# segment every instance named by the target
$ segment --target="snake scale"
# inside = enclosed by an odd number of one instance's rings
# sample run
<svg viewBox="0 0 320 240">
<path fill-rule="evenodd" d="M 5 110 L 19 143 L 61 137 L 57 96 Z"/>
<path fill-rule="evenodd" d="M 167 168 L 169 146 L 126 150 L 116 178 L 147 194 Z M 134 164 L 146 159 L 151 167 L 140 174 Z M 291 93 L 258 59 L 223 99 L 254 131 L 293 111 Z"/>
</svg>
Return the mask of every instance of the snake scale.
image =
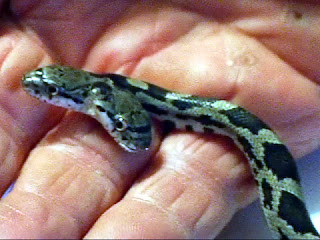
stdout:
<svg viewBox="0 0 320 240">
<path fill-rule="evenodd" d="M 287 148 L 279 139 L 277 135 L 261 120 L 243 108 L 224 100 L 209 98 L 204 98 L 170 91 L 139 80 L 112 73 L 102 74 L 97 74 L 65 66 L 50 65 L 27 73 L 22 80 L 23 88 L 31 95 L 45 102 L 84 113 L 96 118 L 123 148 L 130 152 L 148 149 L 152 143 L 152 117 L 159 119 L 164 122 L 166 127 L 181 129 L 203 133 L 215 133 L 229 136 L 246 155 L 259 190 L 261 206 L 270 229 L 278 239 L 320 239 L 319 234 L 314 227 L 310 219 L 304 203 L 299 178 L 294 160 Z"/>
</svg>

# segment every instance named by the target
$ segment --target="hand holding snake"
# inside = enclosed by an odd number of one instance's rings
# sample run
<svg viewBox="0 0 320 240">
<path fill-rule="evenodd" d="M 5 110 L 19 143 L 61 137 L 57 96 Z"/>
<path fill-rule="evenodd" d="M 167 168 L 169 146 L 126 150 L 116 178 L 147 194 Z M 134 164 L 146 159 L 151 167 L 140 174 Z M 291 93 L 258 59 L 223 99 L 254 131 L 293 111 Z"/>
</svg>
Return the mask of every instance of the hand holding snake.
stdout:
<svg viewBox="0 0 320 240">
<path fill-rule="evenodd" d="M 170 135 L 164 140 L 156 156 L 151 162 L 151 167 L 136 184 L 131 187 L 132 183 L 143 171 L 148 155 L 123 153 L 101 128 L 94 130 L 98 125 L 93 121 L 80 115 L 68 114 L 52 132 L 44 138 L 31 154 L 13 191 L 4 201 L 4 206 L 12 206 L 1 214 L 8 220 L 13 213 L 23 212 L 18 228 L 11 221 L 4 221 L 3 228 L 8 233 L 15 226 L 15 233 L 30 230 L 29 235 L 43 228 L 43 223 L 50 223 L 41 236 L 56 234 L 59 222 L 53 219 L 65 219 L 64 226 L 69 230 L 61 232 L 59 236 L 82 236 L 104 211 L 87 236 L 126 237 L 136 234 L 140 236 L 203 237 L 214 237 L 236 210 L 247 205 L 254 196 L 254 187 L 246 161 L 233 145 L 225 139 L 181 132 Z M 316 147 L 318 123 L 317 115 L 319 102 L 317 96 L 316 84 L 312 81 L 317 59 L 316 52 L 305 49 L 298 58 L 282 48 L 277 50 L 279 43 L 263 42 L 264 46 L 236 31 L 209 31 L 213 26 L 197 13 L 191 16 L 189 10 L 175 8 L 146 8 L 137 4 L 136 8 L 141 10 L 137 16 L 128 14 L 119 20 L 115 18 L 121 24 L 109 30 L 90 52 L 85 68 L 97 72 L 115 71 L 124 65 L 124 73 L 176 91 L 209 97 L 216 97 L 228 99 L 248 109 L 277 131 L 296 156 L 305 154 Z M 18 106 L 21 125 L 29 138 L 20 140 L 26 152 L 54 125 L 62 118 L 63 110 L 43 105 L 30 98 L 11 96 L 8 88 L 7 101 L 16 103 L 6 106 Z M 146 52 L 155 48 L 131 48 L 139 51 L 133 54 L 127 46 L 142 41 L 140 46 L 152 46 L 143 42 L 143 36 L 125 32 L 137 28 L 135 24 L 148 25 L 143 17 L 148 13 L 154 13 L 156 9 L 163 15 L 146 19 L 162 19 L 159 31 L 171 26 L 170 15 L 179 26 L 172 42 L 156 54 L 134 67 L 135 71 L 130 73 L 131 65 L 122 61 L 123 56 L 137 58 L 139 52 L 146 56 Z M 66 44 L 72 37 L 66 37 L 67 32 L 60 27 L 46 43 L 54 53 L 59 55 L 66 65 L 75 65 L 72 59 L 81 59 L 82 52 L 77 49 L 77 44 Z M 15 64 L 25 66 L 21 74 L 34 69 L 39 49 L 35 49 L 33 41 L 26 40 L 20 53 L 26 57 L 18 57 Z M 294 11 L 294 6 L 289 6 L 287 15 L 281 15 L 290 26 L 291 32 L 295 29 L 303 30 L 304 15 Z M 30 221 L 30 216 L 43 216 L 30 211 L 30 202 L 37 206 L 47 206 L 51 213 L 51 221 L 44 221 L 42 217 Z M 284 45 L 297 44 L 296 50 L 305 46 L 302 41 L 291 42 L 285 41 Z M 264 26 L 263 31 L 278 30 Z M 303 33 L 303 40 L 307 41 L 309 35 Z M 241 6 L 233 5 L 232 9 L 238 8 L 240 13 Z M 14 206 L 13 199 L 21 199 Z M 268 49 L 272 49 L 277 54 L 270 54 Z M 194 28 L 189 28 L 192 22 L 196 24 Z M 27 224 L 33 223 L 27 228 L 21 228 Z M 278 29 L 288 26 L 279 24 Z M 304 132 L 297 138 L 295 133 Z M 88 137 L 80 139 L 81 133 Z M 130 191 L 122 197 L 129 186 Z M 17 155 L 12 155 L 17 164 Z M 105 63 L 113 63 L 106 68 Z M 12 168 L 18 169 L 19 163 Z M 60 42 L 61 36 L 66 38 Z M 164 36 L 153 34 L 149 36 Z M 5 76 L 10 76 L 10 70 Z M 153 154 L 151 149 L 147 154 Z"/>
</svg>

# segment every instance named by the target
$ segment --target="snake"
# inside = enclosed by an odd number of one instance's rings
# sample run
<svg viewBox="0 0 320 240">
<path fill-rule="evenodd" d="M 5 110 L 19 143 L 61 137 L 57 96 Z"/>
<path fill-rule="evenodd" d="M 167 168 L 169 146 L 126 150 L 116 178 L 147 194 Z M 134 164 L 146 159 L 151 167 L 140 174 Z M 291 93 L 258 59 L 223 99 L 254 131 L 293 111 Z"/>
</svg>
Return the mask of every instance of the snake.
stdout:
<svg viewBox="0 0 320 240">
<path fill-rule="evenodd" d="M 179 93 L 133 78 L 113 73 L 95 73 L 67 66 L 50 65 L 30 71 L 22 77 L 22 87 L 29 94 L 45 102 L 86 114 L 98 120 L 101 124 L 121 147 L 130 152 L 145 151 L 152 145 L 154 130 L 152 118 L 160 120 L 167 132 L 178 129 L 206 134 L 218 134 L 230 137 L 247 158 L 258 189 L 261 206 L 269 228 L 276 238 L 285 239 L 320 239 L 319 234 L 312 223 L 304 201 L 296 164 L 288 149 L 275 132 L 264 122 L 247 110 L 228 101 L 214 98 L 206 98 L 193 95 Z"/>
</svg>

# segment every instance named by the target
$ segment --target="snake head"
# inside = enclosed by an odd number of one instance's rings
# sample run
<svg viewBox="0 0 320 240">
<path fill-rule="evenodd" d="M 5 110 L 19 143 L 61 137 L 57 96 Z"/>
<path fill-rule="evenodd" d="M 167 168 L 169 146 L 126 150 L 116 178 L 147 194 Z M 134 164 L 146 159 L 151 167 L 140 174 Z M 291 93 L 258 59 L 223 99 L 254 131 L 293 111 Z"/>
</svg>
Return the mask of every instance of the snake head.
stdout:
<svg viewBox="0 0 320 240">
<path fill-rule="evenodd" d="M 90 114 L 100 122 L 119 145 L 129 152 L 135 152 L 148 149 L 152 145 L 153 131 L 153 124 L 150 115 L 143 107 L 136 97 L 132 93 L 114 88 L 112 94 L 108 96 L 108 101 L 105 101 L 105 95 L 93 97 L 92 107 L 88 107 L 94 111 Z M 93 89 L 94 94 L 100 90 Z"/>
<path fill-rule="evenodd" d="M 77 111 L 81 111 L 84 106 L 84 100 L 88 91 L 87 87 L 90 80 L 90 74 L 87 72 L 69 67 L 63 66 L 57 66 L 52 65 L 34 70 L 24 75 L 22 79 L 22 83 L 24 90 L 28 92 L 31 95 L 45 102 L 50 103 L 54 105 L 72 109 Z"/>
<path fill-rule="evenodd" d="M 97 119 L 115 140 L 121 146 L 128 151 L 133 152 L 147 149 L 151 146 L 153 132 L 151 119 L 148 112 L 144 109 L 139 101 L 134 94 L 128 91 L 121 89 L 114 85 L 114 81 L 105 75 L 100 75 L 65 66 L 60 66 L 50 65 L 30 72 L 25 75 L 22 80 L 23 88 L 31 95 L 43 101 L 51 104 L 87 114 Z M 126 81 L 125 76 L 122 80 Z"/>
</svg>

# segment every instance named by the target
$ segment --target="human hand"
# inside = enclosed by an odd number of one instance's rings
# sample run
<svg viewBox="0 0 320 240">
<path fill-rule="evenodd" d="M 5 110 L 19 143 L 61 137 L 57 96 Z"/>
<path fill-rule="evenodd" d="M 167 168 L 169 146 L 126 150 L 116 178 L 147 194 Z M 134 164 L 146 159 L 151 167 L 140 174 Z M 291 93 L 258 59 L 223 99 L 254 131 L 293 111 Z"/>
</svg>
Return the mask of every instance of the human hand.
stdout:
<svg viewBox="0 0 320 240">
<path fill-rule="evenodd" d="M 209 97 L 217 97 L 230 100 L 250 110 L 274 128 L 298 158 L 319 147 L 319 94 L 317 69 L 319 65 L 319 5 L 297 3 L 293 5 L 278 1 L 232 1 L 232 4 L 218 1 L 180 1 L 144 3 L 124 0 L 120 1 L 57 1 L 51 2 L 11 1 L 11 10 L 15 20 L 3 20 L 1 42 L 2 61 L 0 102 L 2 107 L 0 116 L 1 142 L 1 189 L 2 193 L 18 177 L 13 191 L 1 201 L 0 210 L 1 217 L 0 232 L 1 238 L 79 238 L 84 236 L 89 238 L 214 238 L 231 218 L 236 211 L 246 206 L 256 198 L 256 192 L 247 161 L 229 139 L 218 136 L 209 136 L 180 132 L 172 133 L 163 140 L 160 146 L 145 153 L 134 154 L 126 152 L 119 147 L 96 121 L 77 113 L 67 113 L 62 109 L 39 102 L 22 91 L 20 81 L 23 74 L 39 66 L 57 62 L 83 68 L 96 72 L 120 72 L 176 91 Z"/>
</svg>

